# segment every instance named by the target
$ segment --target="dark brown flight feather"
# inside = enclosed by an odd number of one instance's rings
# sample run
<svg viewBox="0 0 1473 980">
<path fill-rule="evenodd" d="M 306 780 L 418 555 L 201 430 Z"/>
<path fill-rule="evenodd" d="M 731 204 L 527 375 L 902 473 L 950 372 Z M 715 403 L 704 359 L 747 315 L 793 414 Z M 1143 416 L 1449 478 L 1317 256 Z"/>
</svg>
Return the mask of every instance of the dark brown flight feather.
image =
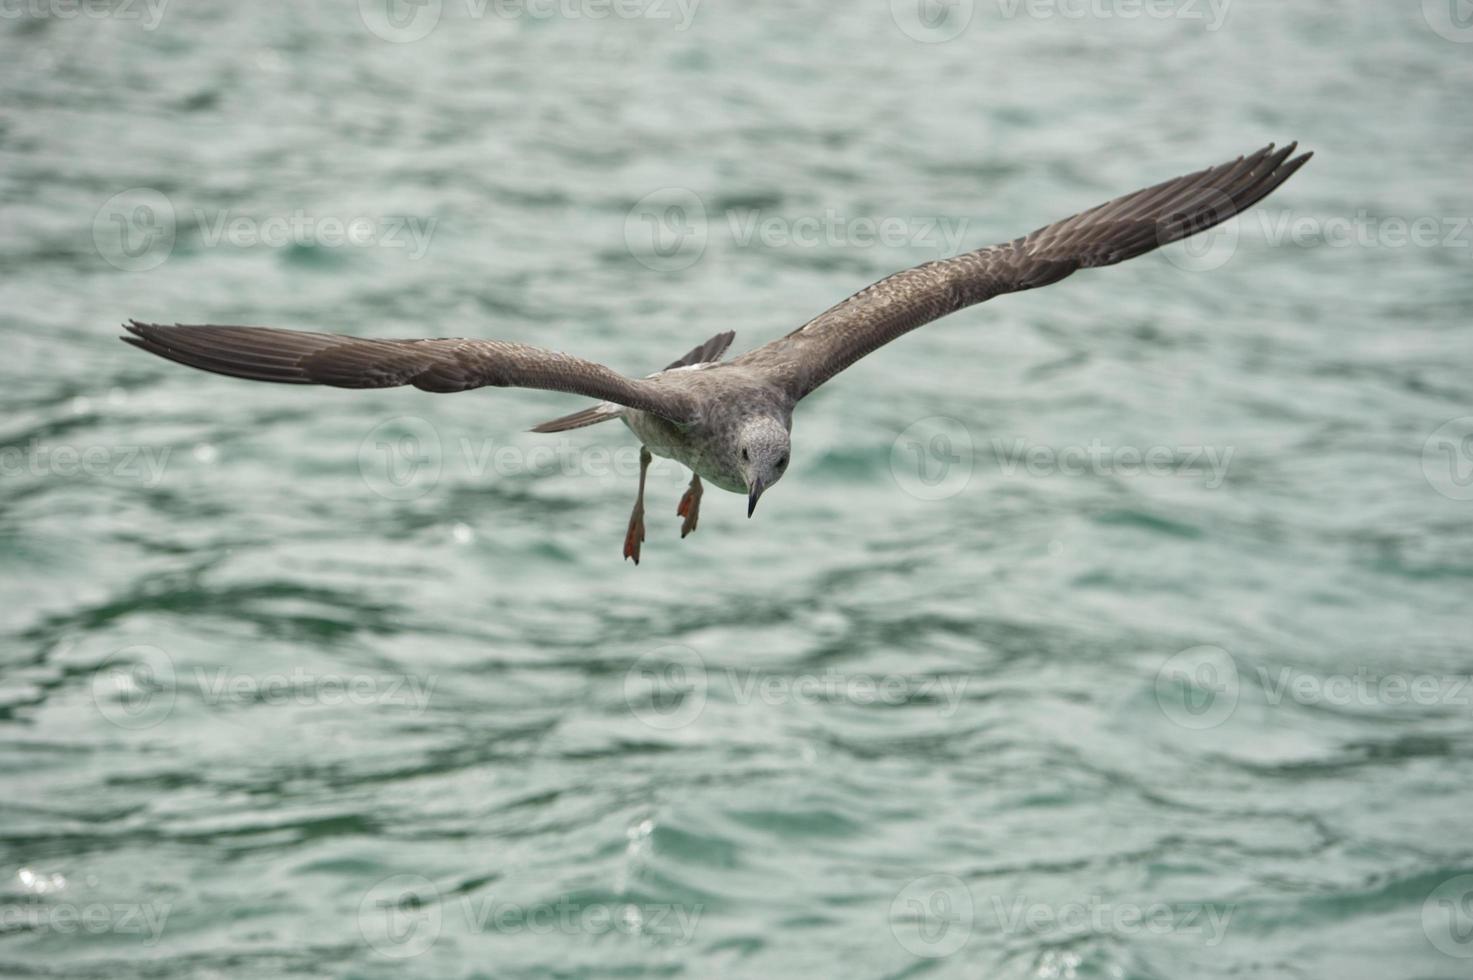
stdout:
<svg viewBox="0 0 1473 980">
<path fill-rule="evenodd" d="M 721 333 L 655 375 L 635 380 L 588 360 L 521 344 L 475 339 L 384 340 L 243 326 L 167 326 L 131 321 L 123 340 L 159 356 L 203 370 L 260 381 L 367 388 L 409 385 L 431 392 L 454 392 L 485 386 L 538 388 L 582 394 L 606 403 L 540 425 L 537 431 L 559 431 L 622 416 L 622 405 L 684 425 L 718 417 L 730 419 L 780 403 L 782 412 L 864 355 L 922 325 L 992 297 L 1055 283 L 1079 269 L 1117 264 L 1211 227 L 1254 205 L 1289 179 L 1313 154 L 1293 155 L 1296 143 L 1275 152 L 1272 145 L 1246 157 L 1145 188 L 1047 226 L 1021 238 L 899 272 L 860 291 L 789 334 L 723 364 L 719 370 L 679 370 L 720 360 L 734 335 Z"/>
<path fill-rule="evenodd" d="M 129 321 L 124 341 L 164 358 L 203 370 L 244 379 L 293 384 L 316 384 L 347 388 L 378 388 L 411 385 L 429 392 L 457 392 L 485 386 L 535 388 L 580 394 L 643 410 L 681 423 L 694 417 L 699 406 L 690 394 L 646 381 L 627 378 L 601 365 L 565 354 L 520 344 L 472 339 L 385 340 L 247 326 L 161 325 Z"/>
<path fill-rule="evenodd" d="M 793 401 L 798 400 L 868 353 L 918 327 L 991 297 L 1052 284 L 1080 269 L 1116 264 L 1209 228 L 1250 207 L 1276 189 L 1311 158 L 1310 152 L 1290 160 L 1297 143 L 1275 152 L 1272 144 L 1250 156 L 1145 188 L 1047 226 L 1021 238 L 908 269 L 865 288 L 788 335 L 736 358 L 734 363 L 757 368 L 784 387 Z"/>
</svg>

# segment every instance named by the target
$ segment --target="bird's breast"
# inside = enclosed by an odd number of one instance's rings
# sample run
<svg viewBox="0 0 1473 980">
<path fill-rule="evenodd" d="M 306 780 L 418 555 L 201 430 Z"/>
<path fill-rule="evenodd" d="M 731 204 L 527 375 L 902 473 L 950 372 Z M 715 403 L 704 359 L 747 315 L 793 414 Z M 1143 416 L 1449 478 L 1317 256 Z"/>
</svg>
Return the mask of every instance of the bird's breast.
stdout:
<svg viewBox="0 0 1473 980">
<path fill-rule="evenodd" d="M 658 416 L 636 410 L 627 410 L 624 415 L 626 425 L 654 455 L 673 460 L 689 468 L 703 479 L 721 489 L 740 494 L 747 494 L 744 477 L 731 462 L 733 455 L 724 433 L 700 424 L 683 429 Z"/>
</svg>

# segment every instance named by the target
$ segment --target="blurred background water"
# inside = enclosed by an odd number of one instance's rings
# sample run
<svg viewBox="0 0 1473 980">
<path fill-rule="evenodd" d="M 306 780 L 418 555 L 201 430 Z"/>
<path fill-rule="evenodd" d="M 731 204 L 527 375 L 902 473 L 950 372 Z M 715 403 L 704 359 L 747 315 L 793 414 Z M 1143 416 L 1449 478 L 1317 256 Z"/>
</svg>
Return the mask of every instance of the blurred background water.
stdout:
<svg viewBox="0 0 1473 980">
<path fill-rule="evenodd" d="M 1469 402 L 1473 26 L 1456 3 L 811 2 L 242 3 L 27 0 L 0 11 L 0 342 L 0 975 L 20 977 L 546 976 L 1466 977 L 1473 968 L 1473 757 L 1469 590 L 1473 569 L 1473 409 Z M 541 343 L 641 374 L 728 328 L 740 350 L 780 335 L 859 287 L 903 266 L 1013 236 L 1130 190 L 1288 138 L 1318 152 L 1310 166 L 1263 206 L 1207 240 L 960 313 L 864 360 L 799 408 L 793 470 L 748 522 L 739 497 L 708 492 L 700 531 L 681 542 L 674 508 L 687 475 L 656 466 L 643 565 L 619 561 L 634 486 L 633 438 L 616 424 L 550 437 L 525 430 L 581 403 L 549 393 L 488 390 L 454 396 L 257 386 L 175 368 L 116 342 L 119 320 L 252 323 L 383 336 L 473 336 Z"/>
</svg>

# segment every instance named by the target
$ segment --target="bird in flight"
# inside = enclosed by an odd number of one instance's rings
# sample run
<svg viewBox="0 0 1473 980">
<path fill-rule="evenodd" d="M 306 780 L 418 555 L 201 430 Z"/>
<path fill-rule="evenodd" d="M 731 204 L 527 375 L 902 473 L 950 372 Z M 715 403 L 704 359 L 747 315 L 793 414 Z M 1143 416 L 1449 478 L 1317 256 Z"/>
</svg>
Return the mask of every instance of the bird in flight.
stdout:
<svg viewBox="0 0 1473 980">
<path fill-rule="evenodd" d="M 624 557 L 639 562 L 644 533 L 645 476 L 653 453 L 692 469 L 692 480 L 678 507 L 682 538 L 697 528 L 704 481 L 747 497 L 749 518 L 762 495 L 781 479 L 789 466 L 792 413 L 798 402 L 858 359 L 917 327 L 993 297 L 1052 284 L 1080 269 L 1113 265 L 1210 228 L 1257 203 L 1291 177 L 1313 154 L 1293 156 L 1297 143 L 1275 151 L 1273 144 L 1248 156 L 1139 190 L 1015 239 L 899 272 L 860 291 L 784 337 L 725 361 L 734 333 L 721 333 L 655 374 L 636 379 L 574 356 L 521 344 L 481 339 L 376 339 L 248 326 L 125 324 L 127 342 L 166 359 L 206 371 L 257 381 L 357 388 L 412 386 L 431 392 L 456 392 L 487 386 L 557 390 L 599 399 L 599 404 L 534 427 L 535 432 L 559 432 L 620 418 L 641 442 L 639 486 L 624 542 Z"/>
</svg>

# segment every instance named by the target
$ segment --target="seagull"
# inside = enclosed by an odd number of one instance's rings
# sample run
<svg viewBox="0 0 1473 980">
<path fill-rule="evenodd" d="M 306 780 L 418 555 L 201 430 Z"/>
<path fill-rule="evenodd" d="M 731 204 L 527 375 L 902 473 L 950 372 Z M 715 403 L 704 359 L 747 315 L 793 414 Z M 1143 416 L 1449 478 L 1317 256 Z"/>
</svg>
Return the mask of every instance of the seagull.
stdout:
<svg viewBox="0 0 1473 980">
<path fill-rule="evenodd" d="M 1113 265 L 1208 229 L 1253 206 L 1285 182 L 1312 157 L 1293 144 L 1278 150 L 1271 145 L 1249 155 L 1139 190 L 1006 242 L 917 266 L 874 283 L 781 338 L 724 361 L 735 333 L 721 333 L 656 373 L 635 380 L 592 361 L 532 346 L 485 339 L 377 339 L 249 326 L 163 325 L 129 320 L 120 339 L 156 355 L 201 370 L 256 381 L 356 388 L 413 387 L 444 394 L 488 386 L 556 390 L 598 399 L 597 405 L 535 426 L 533 432 L 556 433 L 620 418 L 641 443 L 638 489 L 622 552 L 638 565 L 644 536 L 645 475 L 654 455 L 675 460 L 693 472 L 677 510 L 683 538 L 697 529 L 704 482 L 747 497 L 747 515 L 788 470 L 793 410 L 802 399 L 862 357 L 918 327 L 993 297 L 1053 284 L 1080 269 Z"/>
</svg>

